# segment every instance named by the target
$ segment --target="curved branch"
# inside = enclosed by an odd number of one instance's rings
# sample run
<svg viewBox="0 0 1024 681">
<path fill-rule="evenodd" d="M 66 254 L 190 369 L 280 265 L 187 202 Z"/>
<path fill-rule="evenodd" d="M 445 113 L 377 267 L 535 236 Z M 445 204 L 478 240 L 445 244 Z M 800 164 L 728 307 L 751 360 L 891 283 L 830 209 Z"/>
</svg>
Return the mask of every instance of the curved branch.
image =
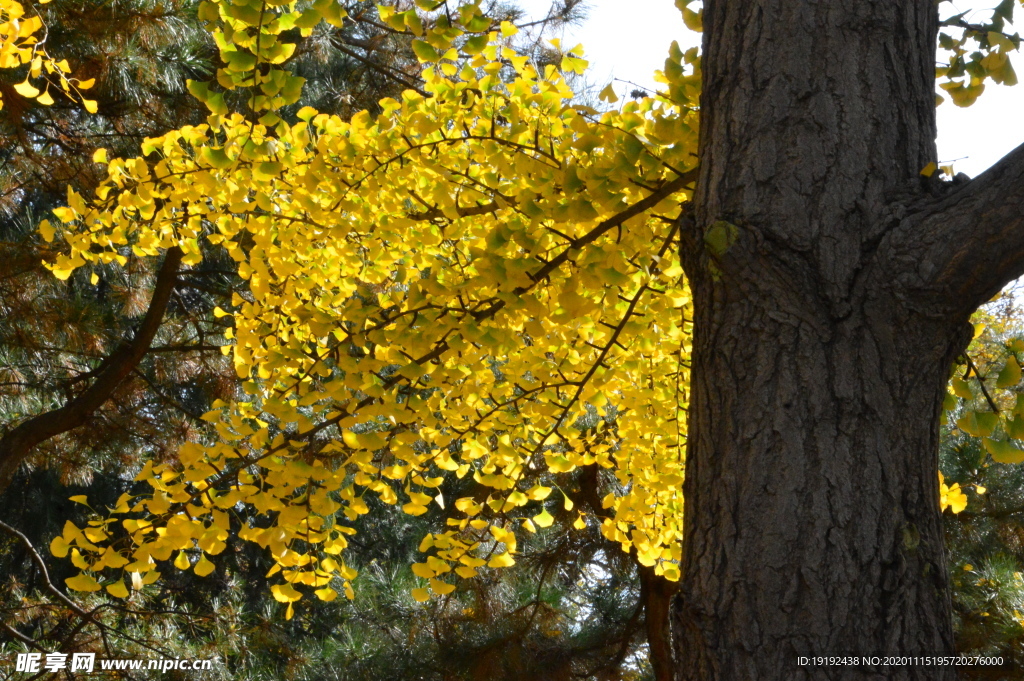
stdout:
<svg viewBox="0 0 1024 681">
<path fill-rule="evenodd" d="M 1012 280 L 1024 274 L 1024 144 L 1009 153 L 984 173 L 904 220 L 890 236 L 890 255 L 904 274 L 901 283 L 906 291 L 925 294 L 928 307 L 935 313 L 966 318 L 979 305 L 988 300 Z"/>
<path fill-rule="evenodd" d="M 168 250 L 158 275 L 149 308 L 132 341 L 116 350 L 105 362 L 91 386 L 59 408 L 35 416 L 20 424 L 0 438 L 0 491 L 6 488 L 17 469 L 37 444 L 82 425 L 114 392 L 145 356 L 160 326 L 176 281 L 177 272 L 184 254 L 176 247 Z"/>
</svg>

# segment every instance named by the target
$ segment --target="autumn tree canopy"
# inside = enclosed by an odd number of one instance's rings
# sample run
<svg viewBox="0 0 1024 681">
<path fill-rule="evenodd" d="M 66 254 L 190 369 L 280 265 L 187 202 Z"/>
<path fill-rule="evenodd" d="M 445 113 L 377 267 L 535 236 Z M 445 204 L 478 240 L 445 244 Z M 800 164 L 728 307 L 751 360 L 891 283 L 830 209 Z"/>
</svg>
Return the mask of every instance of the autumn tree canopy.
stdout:
<svg viewBox="0 0 1024 681">
<path fill-rule="evenodd" d="M 355 577 L 339 559 L 348 529 L 327 519 L 365 514 L 368 490 L 414 515 L 424 513 L 445 473 L 473 476 L 495 492 L 484 499 L 449 500 L 459 516 L 448 532 L 424 538 L 423 550 L 434 549 L 416 570 L 441 595 L 455 588 L 440 575 L 474 576 L 477 568 L 512 565 L 517 526 L 533 531 L 552 522 L 541 503 L 552 491 L 539 477 L 596 462 L 618 469 L 624 493 L 607 500 L 606 534 L 639 552 L 642 562 L 673 573 L 678 554 L 679 420 L 686 365 L 681 353 L 687 298 L 674 257 L 674 224 L 657 206 L 691 180 L 694 109 L 652 99 L 604 115 L 567 105 L 572 94 L 555 64 L 538 69 L 503 43 L 518 31 L 507 21 L 496 30 L 475 5 L 464 5 L 453 25 L 440 13 L 430 29 L 418 29 L 419 12 L 381 13 L 384 20 L 425 36 L 412 47 L 434 66 L 424 74 L 425 92 L 383 101 L 381 115 L 359 114 L 350 123 L 303 108 L 292 126 L 273 112 L 298 98 L 298 78 L 281 69 L 253 69 L 257 54 L 226 47 L 219 83 L 232 88 L 261 83 L 251 105 L 269 111 L 257 122 L 227 111 L 205 83 L 189 86 L 211 106 L 213 125 L 189 127 L 143 145 L 160 161 L 109 159 L 110 180 L 97 191 L 107 201 L 90 209 L 76 193 L 58 215 L 67 226 L 81 219 L 101 229 L 63 233 L 71 248 L 53 267 L 63 279 L 85 263 L 125 265 L 124 244 L 139 258 L 168 250 L 186 266 L 200 263 L 199 239 L 226 246 L 250 285 L 248 297 L 237 296 L 231 337 L 237 371 L 253 398 L 207 416 L 219 437 L 182 448 L 177 464 L 149 465 L 142 476 L 157 485 L 145 501 L 125 498 L 118 512 L 147 511 L 170 522 L 158 534 L 149 519 L 126 521 L 140 552 L 133 562 L 102 545 L 109 519 L 79 535 L 73 526 L 52 548 L 97 572 L 105 566 L 156 579 L 156 561 L 172 557 L 183 567 L 194 539 L 204 548 L 194 569 L 208 572 L 228 533 L 227 510 L 244 498 L 278 519 L 270 528 L 243 528 L 240 537 L 258 541 L 282 559 L 283 583 L 273 587 L 282 600 L 299 600 L 298 583 L 332 599 L 331 576 Z M 267 20 L 250 24 L 266 62 L 283 62 L 292 48 L 276 37 L 283 29 Z M 676 97 L 696 96 L 696 76 L 683 76 L 683 54 L 675 52 Z M 664 367 L 663 381 L 644 381 L 653 361 Z M 567 52 L 561 67 L 581 72 L 583 61 Z M 608 394 L 628 387 L 633 396 L 608 406 Z M 226 27 L 242 36 L 245 19 L 224 18 Z M 100 587 L 87 572 L 73 586 Z M 583 245 L 592 246 L 586 263 L 572 256 Z M 623 152 L 604 158 L 594 149 L 621 147 Z M 444 49 L 467 30 L 470 43 Z M 641 418 L 631 427 L 622 415 L 633 411 Z M 624 434 L 632 434 L 639 444 L 622 448 Z M 284 12 L 284 22 L 300 21 L 302 14 Z M 44 239 L 54 237 L 49 220 L 42 227 Z M 528 226 L 554 219 L 534 235 Z M 574 178 L 572 194 L 562 191 L 567 177 Z M 598 198 L 586 189 L 606 185 Z M 124 595 L 122 581 L 107 586 Z M 673 456 L 655 455 L 661 445 Z"/>
<path fill-rule="evenodd" d="M 381 5 L 357 16 L 333 0 L 304 3 L 206 1 L 199 7 L 221 57 L 213 81 L 190 80 L 187 89 L 209 109 L 208 119 L 146 140 L 137 158 L 92 155 L 107 173 L 94 193 L 74 192 L 38 229 L 60 251 L 47 265 L 58 279 L 96 278 L 140 259 L 163 258 L 150 311 L 124 356 L 65 407 L 27 419 L 0 439 L 0 471 L 7 479 L 35 445 L 63 429 L 69 414 L 92 410 L 153 337 L 177 272 L 199 266 L 213 249 L 230 257 L 247 286 L 213 314 L 229 323 L 222 351 L 230 355 L 244 392 L 204 415 L 209 429 L 168 460 L 148 462 L 136 478 L 149 489 L 125 496 L 81 528 L 70 522 L 49 548 L 82 570 L 67 586 L 124 598 L 172 565 L 207 575 L 229 541 L 254 541 L 274 557 L 272 592 L 291 616 L 304 597 L 352 596 L 356 573 L 343 559 L 354 521 L 369 512 L 368 495 L 416 517 L 435 504 L 449 512 L 448 530 L 423 537 L 415 598 L 446 597 L 461 579 L 514 565 L 518 536 L 551 526 L 553 503 L 577 512 L 579 529 L 591 523 L 656 574 L 684 584 L 675 612 L 680 678 L 768 678 L 791 671 L 796 655 L 854 643 L 873 653 L 950 651 L 936 461 L 937 425 L 950 367 L 965 348 L 968 315 L 1018 271 L 1012 189 L 1021 171 L 1013 159 L 965 188 L 939 179 L 934 148 L 935 42 L 949 55 L 938 84 L 958 106 L 972 103 L 988 80 L 1015 82 L 1008 55 L 1020 42 L 1003 30 L 1016 5 L 1006 0 L 980 25 L 908 1 L 807 13 L 797 2 L 771 2 L 764 29 L 800 38 L 759 44 L 750 7 L 736 2 L 678 3 L 688 27 L 706 29 L 703 55 L 672 45 L 657 95 L 618 105 L 613 90 L 602 91 L 603 111 L 575 103 L 570 78 L 587 67 L 579 47 L 516 42 L 522 27 L 488 13 L 478 1 Z M 404 93 L 347 119 L 297 104 L 305 81 L 291 68 L 298 44 L 324 23 L 339 28 L 360 20 L 408 37 L 422 70 Z M 37 24 L 3 32 L 7 67 L 32 64 L 17 93 L 45 104 L 44 70 L 76 98 L 84 85 L 33 48 Z M 617 484 L 582 507 L 558 488 L 561 477 L 587 465 L 612 471 Z M 1014 422 L 988 428 L 968 414 L 996 460 L 1017 460 Z M 450 476 L 475 480 L 481 493 L 448 500 L 437 489 Z M 231 516 L 242 504 L 262 518 L 235 531 Z M 816 54 L 834 55 L 822 73 L 808 72 Z M 1006 388 L 1021 372 L 1006 360 Z M 978 259 L 990 263 L 988 278 L 975 275 Z M 942 505 L 960 501 L 948 486 Z"/>
</svg>

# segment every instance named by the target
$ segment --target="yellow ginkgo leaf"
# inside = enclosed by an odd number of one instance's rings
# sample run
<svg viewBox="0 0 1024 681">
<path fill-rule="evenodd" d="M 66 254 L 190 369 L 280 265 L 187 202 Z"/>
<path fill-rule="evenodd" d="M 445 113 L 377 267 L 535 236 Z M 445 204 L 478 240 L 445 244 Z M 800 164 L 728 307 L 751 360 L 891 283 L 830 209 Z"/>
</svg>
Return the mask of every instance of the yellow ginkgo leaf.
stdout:
<svg viewBox="0 0 1024 681">
<path fill-rule="evenodd" d="M 190 566 L 190 562 L 187 556 L 184 551 L 179 551 L 173 563 L 179 570 L 187 570 Z"/>
<path fill-rule="evenodd" d="M 130 595 L 123 581 L 119 580 L 107 586 L 106 587 L 106 591 L 113 596 L 119 598 L 126 598 Z"/>
<path fill-rule="evenodd" d="M 454 587 L 443 574 L 473 579 L 482 566 L 514 566 L 517 534 L 555 524 L 549 509 L 530 519 L 520 510 L 545 501 L 559 480 L 546 475 L 592 465 L 610 468 L 620 483 L 603 500 L 610 522 L 591 524 L 621 546 L 642 546 L 660 575 L 680 560 L 682 462 L 673 454 L 683 445 L 687 372 L 691 305 L 669 226 L 646 209 L 622 213 L 641 200 L 664 215 L 673 213 L 689 191 L 679 173 L 695 168 L 697 73 L 676 49 L 665 100 L 600 113 L 571 105 L 573 91 L 557 68 L 539 70 L 505 40 L 485 35 L 494 21 L 480 16 L 462 38 L 435 35 L 411 13 L 380 13 L 393 30 L 424 33 L 412 47 L 421 59 L 455 62 L 465 50 L 473 64 L 437 64 L 422 86 L 432 97 L 381 101 L 381 110 L 343 118 L 304 107 L 295 126 L 281 124 L 277 114 L 301 95 L 302 78 L 272 69 L 248 106 L 262 117 L 237 116 L 216 104 L 206 126 L 189 126 L 143 142 L 139 159 L 111 159 L 95 195 L 72 192 L 55 213 L 67 242 L 50 254 L 49 269 L 64 279 L 79 268 L 98 275 L 133 252 L 138 258 L 159 258 L 177 245 L 186 266 L 221 248 L 234 260 L 247 289 L 213 311 L 224 327 L 223 351 L 251 395 L 282 386 L 254 400 L 217 402 L 205 416 L 212 437 L 182 446 L 174 466 L 150 462 L 136 478 L 149 486 L 114 511 L 137 548 L 133 564 L 119 567 L 79 541 L 77 560 L 87 566 L 152 576 L 159 561 L 183 562 L 196 545 L 208 555 L 224 550 L 230 534 L 262 546 L 273 556 L 274 599 L 289 604 L 300 599 L 299 584 L 330 598 L 329 583 L 352 599 L 354 572 L 341 559 L 356 520 L 384 504 L 418 515 L 455 505 L 419 548 L 437 552 L 411 569 L 431 586 L 415 593 L 421 602 Z M 217 74 L 218 89 L 248 88 L 237 66 L 252 62 L 251 31 L 226 40 L 229 68 Z M 323 454 L 344 463 L 336 470 L 303 453 L 329 420 L 339 430 Z M 607 401 L 618 410 L 613 439 L 604 418 L 583 433 L 567 426 Z M 483 493 L 460 499 L 439 496 L 444 481 L 471 475 Z M 254 464 L 237 470 L 238 485 L 216 480 L 226 458 L 246 457 L 259 452 Z M 291 24 L 306 31 L 323 18 L 319 1 Z M 241 507 L 270 521 L 252 527 L 227 515 Z M 405 153 L 410 138 L 433 149 L 428 163 Z M 563 51 L 565 70 L 583 69 L 582 49 Z M 191 82 L 188 90 L 208 104 L 224 94 Z M 512 122 L 493 114 L 494 94 L 516 113 Z M 99 545 L 115 541 L 105 526 L 82 536 Z M 258 60 L 282 64 L 292 53 L 288 45 Z M 86 84 L 65 78 L 68 93 L 78 101 Z M 463 182 L 480 169 L 487 176 L 468 194 Z M 489 532 L 500 546 L 484 558 L 480 547 Z M 213 3 L 204 3 L 205 21 L 221 21 Z M 206 556 L 197 556 L 196 575 L 213 569 Z M 233 22 L 254 16 L 244 2 Z M 566 159 L 551 168 L 545 148 Z M 560 243 L 580 240 L 581 248 L 563 252 Z M 469 137 L 447 137 L 447 129 L 469 131 Z M 629 219 L 628 229 L 598 228 Z M 44 238 L 56 237 L 50 225 L 39 228 Z M 108 162 L 107 154 L 97 149 L 93 161 Z M 453 82 L 464 96 L 447 97 Z M 574 399 L 566 384 L 584 388 Z M 409 159 L 381 164 L 397 154 Z"/>
<path fill-rule="evenodd" d="M 43 220 L 39 226 L 40 233 L 46 242 L 52 242 L 55 235 L 55 230 L 48 220 Z"/>
<path fill-rule="evenodd" d="M 427 507 L 421 504 L 410 502 L 402 505 L 402 510 L 409 515 L 418 516 L 427 512 Z"/>
<path fill-rule="evenodd" d="M 549 496 L 553 488 L 540 485 L 536 485 L 526 492 L 526 496 L 533 500 L 543 500 Z"/>
<path fill-rule="evenodd" d="M 293 602 L 301 599 L 302 596 L 301 592 L 297 591 L 291 584 L 279 584 L 271 586 L 271 591 L 274 598 L 280 602 Z"/>
<path fill-rule="evenodd" d="M 27 98 L 35 98 L 40 94 L 40 90 L 36 88 L 26 79 L 25 81 L 14 85 L 14 90 L 19 94 Z"/>
<path fill-rule="evenodd" d="M 328 602 L 335 600 L 337 596 L 337 592 L 333 589 L 328 587 L 325 587 L 320 589 L 315 590 L 314 593 L 319 599 L 323 601 Z"/>
<path fill-rule="evenodd" d="M 101 589 L 101 585 L 92 577 L 84 573 L 81 573 L 73 577 L 65 579 L 65 583 L 71 590 L 86 592 L 93 592 Z"/>
<path fill-rule="evenodd" d="M 61 558 L 66 557 L 70 549 L 69 545 L 62 536 L 57 536 L 50 542 L 50 553 L 56 557 Z"/>
<path fill-rule="evenodd" d="M 426 602 L 430 597 L 429 591 L 425 588 L 416 588 L 412 590 L 411 594 L 416 602 Z"/>
<path fill-rule="evenodd" d="M 509 552 L 505 552 L 493 557 L 487 562 L 487 566 L 493 568 L 499 568 L 510 567 L 515 564 L 515 560 Z"/>
<path fill-rule="evenodd" d="M 90 568 L 90 564 L 82 555 L 80 551 L 76 548 L 71 550 L 71 558 L 72 564 L 79 568 L 84 570 Z"/>
<path fill-rule="evenodd" d="M 430 579 L 430 586 L 431 590 L 440 595 L 447 595 L 455 590 L 455 585 L 436 579 Z"/>
<path fill-rule="evenodd" d="M 195 574 L 201 577 L 205 576 L 214 571 L 215 565 L 207 559 L 204 552 L 193 568 Z"/>
<path fill-rule="evenodd" d="M 435 576 L 435 571 L 431 569 L 424 563 L 414 563 L 412 566 L 412 572 L 417 576 L 425 579 L 429 579 Z"/>
</svg>

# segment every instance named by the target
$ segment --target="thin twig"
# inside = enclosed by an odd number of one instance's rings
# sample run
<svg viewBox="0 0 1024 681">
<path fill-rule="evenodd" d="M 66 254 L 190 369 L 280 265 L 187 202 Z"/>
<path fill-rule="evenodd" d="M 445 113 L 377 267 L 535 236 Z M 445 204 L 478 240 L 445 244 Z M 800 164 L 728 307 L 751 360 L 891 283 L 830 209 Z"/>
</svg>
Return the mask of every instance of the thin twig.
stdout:
<svg viewBox="0 0 1024 681">
<path fill-rule="evenodd" d="M 1000 411 L 986 389 L 984 382 L 984 378 L 978 371 L 969 355 L 965 355 L 966 357 L 967 363 L 969 370 L 973 371 L 978 380 L 980 386 L 984 396 L 992 410 L 997 414 L 1000 414 Z"/>
</svg>

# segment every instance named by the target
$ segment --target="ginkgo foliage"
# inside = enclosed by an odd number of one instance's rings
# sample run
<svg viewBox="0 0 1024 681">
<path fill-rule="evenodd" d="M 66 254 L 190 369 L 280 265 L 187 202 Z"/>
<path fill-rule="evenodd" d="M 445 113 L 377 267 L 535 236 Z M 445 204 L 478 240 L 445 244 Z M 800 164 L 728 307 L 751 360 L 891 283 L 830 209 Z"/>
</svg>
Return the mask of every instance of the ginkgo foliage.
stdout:
<svg viewBox="0 0 1024 681">
<path fill-rule="evenodd" d="M 45 38 L 39 38 L 43 27 L 43 20 L 37 15 L 27 16 L 23 5 L 14 0 L 0 0 L 0 69 L 11 69 L 28 64 L 29 68 L 25 80 L 14 86 L 15 92 L 23 97 L 34 99 L 41 104 L 48 106 L 55 101 L 50 91 L 51 87 L 69 97 L 80 99 L 89 112 L 96 113 L 96 102 L 81 97 L 81 91 L 90 88 L 94 83 L 93 79 L 83 81 L 70 76 L 70 67 L 66 59 L 56 60 L 49 57 L 42 47 Z M 50 0 L 42 0 L 40 4 L 44 4 Z M 0 109 L 4 102 L 0 97 Z"/>
<path fill-rule="evenodd" d="M 473 3 L 433 16 L 430 30 L 417 25 L 419 13 L 379 11 L 382 20 L 424 35 L 414 48 L 425 62 L 424 91 L 381 102 L 381 114 L 358 113 L 349 122 L 304 108 L 290 124 L 275 113 L 296 98 L 295 76 L 258 63 L 283 61 L 289 52 L 273 31 L 302 24 L 310 10 L 331 15 L 333 4 L 295 12 L 245 14 L 227 3 L 207 6 L 226 65 L 217 76 L 222 87 L 260 87 L 249 103 L 263 113 L 259 121 L 227 112 L 211 84 L 191 85 L 212 111 L 208 124 L 176 131 L 144 143 L 145 158 L 107 160 L 108 177 L 91 200 L 71 192 L 67 207 L 56 210 L 69 249 L 51 265 L 59 278 L 81 267 L 111 266 L 179 247 L 186 265 L 197 265 L 207 244 L 227 249 L 249 287 L 218 315 L 230 317 L 229 348 L 248 397 L 206 415 L 214 435 L 181 448 L 177 461 L 146 465 L 138 477 L 152 492 L 122 497 L 111 515 L 79 529 L 69 522 L 50 548 L 83 570 L 68 586 L 120 595 L 158 578 L 159 560 L 206 575 L 229 537 L 232 508 L 247 503 L 269 518 L 265 526 L 242 528 L 237 537 L 265 546 L 276 560 L 274 597 L 290 604 L 309 591 L 328 601 L 337 595 L 332 582 L 350 595 L 355 572 L 343 562 L 350 522 L 368 511 L 368 493 L 417 516 L 435 502 L 451 510 L 447 531 L 425 537 L 414 573 L 427 581 L 413 595 L 420 600 L 455 589 L 452 579 L 515 563 L 516 534 L 552 524 L 546 505 L 573 503 L 545 481 L 595 463 L 615 471 L 619 490 L 604 499 L 603 533 L 670 578 L 677 577 L 681 528 L 681 450 L 685 402 L 689 298 L 678 262 L 677 219 L 695 163 L 697 58 L 674 49 L 665 73 L 668 93 L 603 113 L 575 105 L 564 74 L 586 67 L 576 50 L 566 52 L 560 66 L 537 66 L 508 46 L 517 28 L 506 22 L 494 26 Z M 446 475 L 472 476 L 487 494 L 445 501 L 437 491 Z M 57 229 L 46 222 L 40 230 L 50 240 Z"/>
<path fill-rule="evenodd" d="M 320 20 L 341 25 L 346 11 L 334 0 L 305 4 L 235 0 L 203 3 L 201 10 L 222 52 L 216 82 L 189 85 L 211 111 L 208 122 L 145 141 L 140 158 L 108 159 L 101 149 L 93 160 L 107 165 L 107 178 L 90 198 L 70 191 L 67 204 L 39 229 L 48 242 L 60 235 L 67 248 L 49 267 L 61 279 L 81 268 L 115 267 L 180 248 L 185 266 L 198 265 L 208 248 L 226 248 L 249 288 L 216 314 L 232 322 L 225 338 L 246 396 L 208 413 L 209 437 L 182 446 L 175 461 L 148 462 L 136 478 L 148 490 L 122 496 L 114 508 L 80 528 L 69 522 L 50 547 L 82 570 L 67 586 L 122 597 L 157 578 L 169 565 L 207 575 L 233 535 L 232 512 L 245 504 L 266 521 L 241 527 L 236 538 L 257 543 L 273 556 L 274 597 L 289 606 L 309 593 L 331 601 L 339 588 L 351 597 L 354 574 L 343 553 L 355 519 L 369 512 L 368 494 L 417 516 L 435 503 L 448 510 L 447 530 L 424 536 L 413 572 L 424 582 L 413 594 L 420 601 L 453 591 L 456 579 L 515 564 L 517 534 L 551 525 L 553 504 L 573 510 L 557 481 L 581 466 L 601 466 L 616 477 L 598 519 L 592 509 L 578 509 L 577 525 L 599 521 L 605 536 L 669 579 L 678 579 L 691 301 L 679 262 L 678 224 L 695 177 L 700 69 L 698 53 L 673 46 L 661 78 L 663 92 L 601 112 L 576 104 L 566 77 L 587 67 L 579 48 L 561 51 L 561 64 L 541 64 L 512 47 L 517 27 L 485 16 L 478 2 L 417 1 L 415 8 L 377 7 L 381 23 L 414 36 L 413 49 L 424 64 L 423 87 L 346 120 L 304 108 L 293 118 L 283 112 L 299 98 L 303 80 L 287 71 L 295 34 L 307 34 Z M 446 500 L 438 489 L 450 475 L 474 478 L 482 492 L 476 496 Z M 249 90 L 249 112 L 229 112 L 222 91 Z M 706 237 L 712 250 L 728 248 L 727 230 L 711 228 Z M 700 16 L 681 0 L 688 26 L 699 28 Z M 957 490 L 944 488 L 956 512 Z"/>
</svg>

